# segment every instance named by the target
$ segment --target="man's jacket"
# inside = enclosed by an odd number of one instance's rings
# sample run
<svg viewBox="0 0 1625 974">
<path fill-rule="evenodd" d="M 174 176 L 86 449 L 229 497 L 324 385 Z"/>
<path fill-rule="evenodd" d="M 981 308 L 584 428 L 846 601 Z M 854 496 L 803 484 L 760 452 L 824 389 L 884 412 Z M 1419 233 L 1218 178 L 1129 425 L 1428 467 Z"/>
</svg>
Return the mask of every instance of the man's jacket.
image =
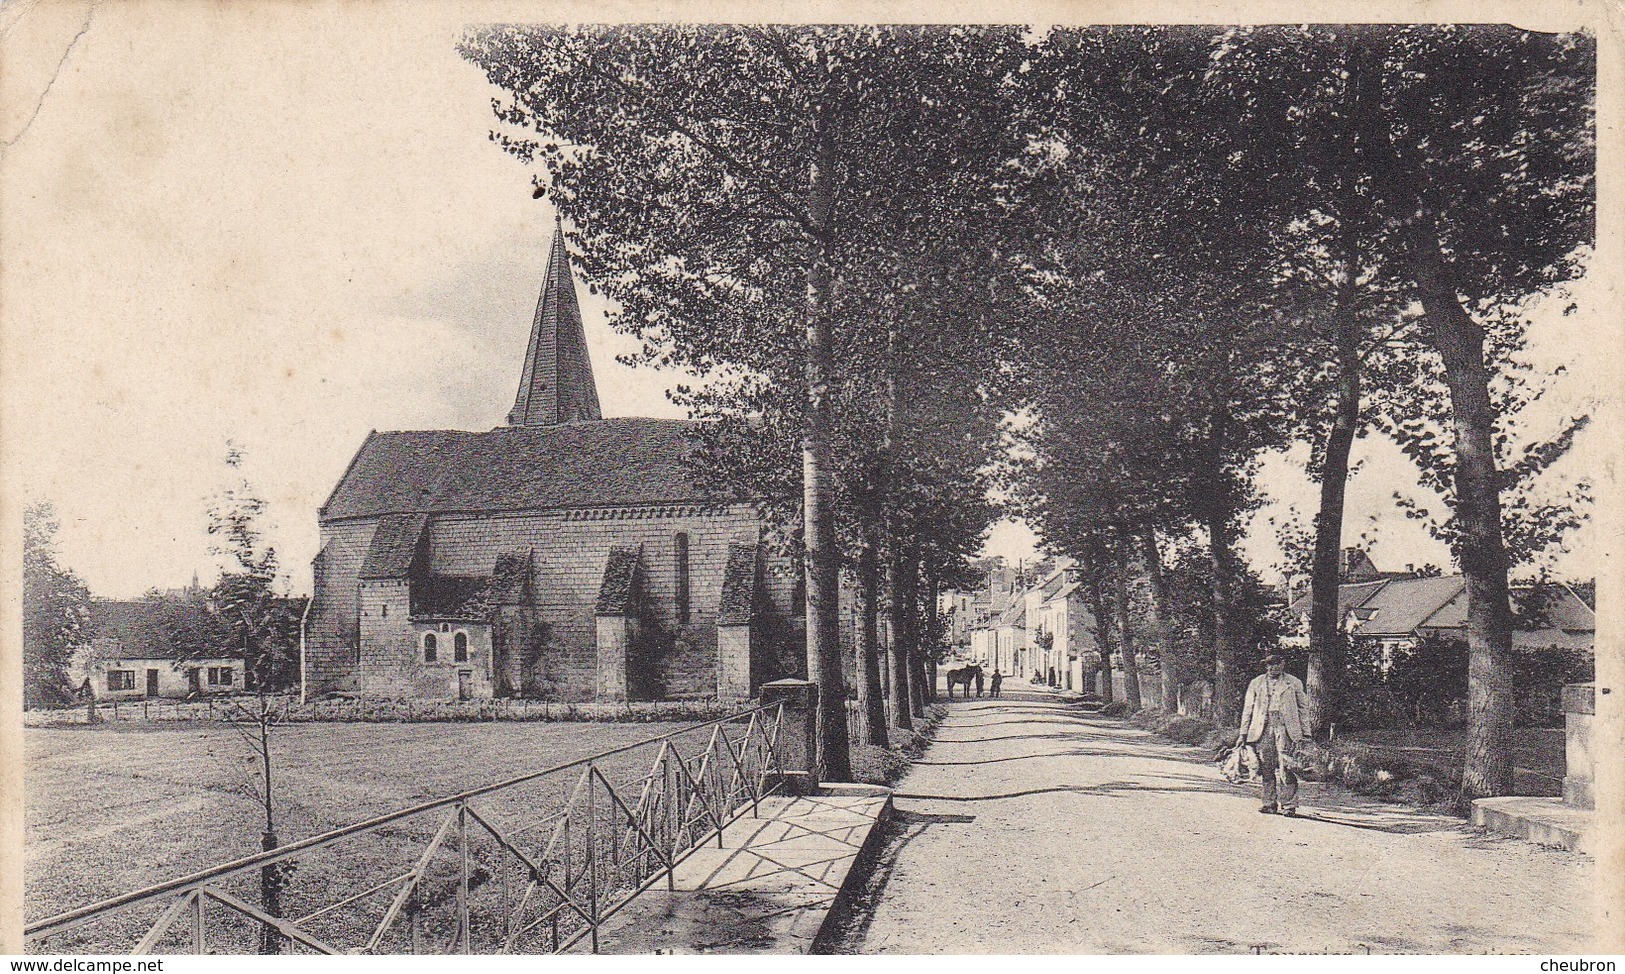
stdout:
<svg viewBox="0 0 1625 974">
<path fill-rule="evenodd" d="M 1310 724 L 1308 696 L 1302 682 L 1297 677 L 1284 672 L 1281 678 L 1286 687 L 1280 691 L 1284 697 L 1280 708 L 1285 729 L 1290 740 L 1297 744 L 1307 737 Z M 1240 726 L 1245 729 L 1247 742 L 1258 742 L 1263 735 L 1268 717 L 1269 703 L 1268 673 L 1255 677 L 1247 688 Z"/>
</svg>

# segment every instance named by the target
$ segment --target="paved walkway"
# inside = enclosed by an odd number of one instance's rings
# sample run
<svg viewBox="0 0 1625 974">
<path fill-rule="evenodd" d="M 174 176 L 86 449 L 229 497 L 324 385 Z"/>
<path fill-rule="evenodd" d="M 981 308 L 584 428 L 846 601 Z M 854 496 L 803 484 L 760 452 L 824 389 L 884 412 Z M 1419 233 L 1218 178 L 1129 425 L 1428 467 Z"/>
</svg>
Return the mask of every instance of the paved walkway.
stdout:
<svg viewBox="0 0 1625 974">
<path fill-rule="evenodd" d="M 640 895 L 600 930 L 601 953 L 809 953 L 834 902 L 886 805 L 885 791 L 861 786 L 834 786 L 818 796 L 764 798 L 757 816 L 743 815 L 724 828 L 720 843 L 693 850 L 674 870 L 671 891 L 662 882 Z"/>
<path fill-rule="evenodd" d="M 1046 696 L 957 702 L 925 756 L 897 788 L 895 824 L 838 950 L 860 952 L 1363 952 L 1579 952 L 1590 942 L 1592 859 L 1477 833 L 1456 819 L 1366 801 L 1307 782 L 1300 798 L 1313 820 L 1260 815 L 1252 793 L 1224 782 L 1205 755 Z"/>
</svg>

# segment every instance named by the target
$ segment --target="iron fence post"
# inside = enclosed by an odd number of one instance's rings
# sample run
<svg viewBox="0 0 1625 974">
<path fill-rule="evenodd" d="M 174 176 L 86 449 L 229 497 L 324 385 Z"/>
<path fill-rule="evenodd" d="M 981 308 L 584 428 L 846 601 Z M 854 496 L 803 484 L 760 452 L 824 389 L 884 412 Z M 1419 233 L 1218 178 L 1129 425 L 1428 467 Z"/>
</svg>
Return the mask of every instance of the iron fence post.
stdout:
<svg viewBox="0 0 1625 974">
<path fill-rule="evenodd" d="M 458 820 L 460 855 L 460 883 L 458 893 L 458 906 L 462 954 L 470 953 L 469 868 L 467 821 L 467 802 L 459 802 L 458 807 Z"/>
<path fill-rule="evenodd" d="M 588 887 L 592 953 L 597 954 L 599 949 L 598 926 L 598 890 L 597 847 L 596 835 L 597 827 L 594 798 L 595 792 L 593 777 L 594 765 L 588 765 L 588 773 L 586 801 L 587 815 L 587 828 L 586 832 L 587 846 Z"/>
<path fill-rule="evenodd" d="M 669 750 L 663 750 L 661 765 L 662 830 L 666 845 L 665 849 L 667 869 L 666 875 L 668 891 L 674 891 L 676 829 L 673 817 L 672 787 Z"/>
</svg>

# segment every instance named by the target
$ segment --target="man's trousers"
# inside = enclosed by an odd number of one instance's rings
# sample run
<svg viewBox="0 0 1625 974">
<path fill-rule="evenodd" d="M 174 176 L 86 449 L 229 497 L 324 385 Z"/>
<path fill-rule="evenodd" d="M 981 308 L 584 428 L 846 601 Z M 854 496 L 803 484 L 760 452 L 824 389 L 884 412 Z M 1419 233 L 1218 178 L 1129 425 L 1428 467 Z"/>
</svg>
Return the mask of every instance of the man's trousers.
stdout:
<svg viewBox="0 0 1625 974">
<path fill-rule="evenodd" d="M 1281 722 L 1272 717 L 1267 720 L 1262 737 L 1254 744 L 1259 757 L 1262 798 L 1264 805 L 1274 805 L 1283 810 L 1295 810 L 1297 803 L 1298 780 L 1294 772 L 1282 766 L 1282 755 L 1294 755 L 1296 748 Z"/>
</svg>

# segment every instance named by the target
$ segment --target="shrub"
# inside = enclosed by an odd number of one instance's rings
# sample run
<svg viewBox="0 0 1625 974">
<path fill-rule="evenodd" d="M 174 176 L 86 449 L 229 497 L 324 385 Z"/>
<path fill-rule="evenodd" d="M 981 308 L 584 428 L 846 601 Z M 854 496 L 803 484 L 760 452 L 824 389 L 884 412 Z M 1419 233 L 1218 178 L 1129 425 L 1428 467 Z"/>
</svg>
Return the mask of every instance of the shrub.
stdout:
<svg viewBox="0 0 1625 974">
<path fill-rule="evenodd" d="M 851 765 L 854 779 L 859 783 L 887 786 L 892 785 L 904 775 L 911 766 L 910 760 L 899 751 L 868 744 L 856 744 L 851 749 Z"/>
<path fill-rule="evenodd" d="M 891 729 L 892 740 L 888 749 L 866 744 L 852 744 L 851 761 L 854 780 L 860 783 L 891 786 L 909 770 L 912 760 L 918 758 L 925 749 L 948 711 L 945 705 L 933 704 L 926 707 L 925 716 L 916 722 L 914 729 L 906 733 L 895 728 Z"/>
</svg>

